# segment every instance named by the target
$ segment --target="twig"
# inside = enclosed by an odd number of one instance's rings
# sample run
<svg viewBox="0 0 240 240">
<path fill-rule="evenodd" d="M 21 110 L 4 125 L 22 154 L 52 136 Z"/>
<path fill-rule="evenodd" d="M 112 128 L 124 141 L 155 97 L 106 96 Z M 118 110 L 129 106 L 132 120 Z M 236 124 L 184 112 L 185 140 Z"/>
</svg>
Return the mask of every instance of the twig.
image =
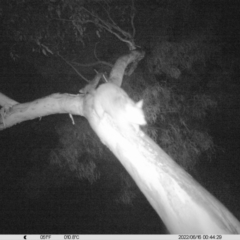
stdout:
<svg viewBox="0 0 240 240">
<path fill-rule="evenodd" d="M 98 43 L 99 43 L 98 41 L 95 45 L 94 50 L 94 55 L 97 60 L 97 62 L 96 62 L 85 64 L 74 62 L 72 60 L 72 63 L 78 66 L 83 67 L 89 67 L 94 66 L 100 64 L 102 64 L 110 67 L 111 69 L 113 66 L 114 65 L 108 62 L 104 61 L 103 61 L 98 58 L 96 52 L 96 48 Z"/>
<path fill-rule="evenodd" d="M 105 61 L 99 61 L 97 62 L 85 64 L 80 63 L 76 62 L 71 62 L 74 64 L 81 67 L 89 67 L 94 66 L 100 64 L 106 65 L 110 67 L 114 67 L 112 66 L 114 65 Z"/>
<path fill-rule="evenodd" d="M 130 50 L 134 50 L 136 48 L 133 40 L 133 36 L 129 33 L 125 31 L 115 24 L 115 23 L 109 14 L 107 15 L 110 17 L 110 21 L 112 22 L 107 22 L 97 15 L 91 12 L 87 9 L 84 7 L 82 7 L 82 10 L 86 11 L 93 19 L 94 20 L 83 20 L 79 19 L 80 22 L 83 23 L 92 23 L 99 27 L 99 28 L 103 28 L 114 35 L 120 40 L 127 43 L 129 47 Z M 133 28 L 133 32 L 135 35 L 135 30 L 133 22 L 134 16 L 135 15 L 134 12 L 131 16 L 131 23 Z M 123 36 L 123 37 L 120 35 L 121 33 Z M 107 11 L 106 8 L 105 11 Z"/>
<path fill-rule="evenodd" d="M 89 82 L 89 80 L 82 75 L 71 63 L 66 60 L 63 56 L 58 53 L 57 52 L 58 56 L 59 56 L 71 67 L 72 67 L 77 74 L 87 82 Z"/>
<path fill-rule="evenodd" d="M 135 29 L 134 22 L 135 14 L 136 10 L 134 4 L 134 0 L 132 0 L 131 13 L 131 24 L 133 31 L 132 35 L 134 39 L 136 31 Z"/>
</svg>

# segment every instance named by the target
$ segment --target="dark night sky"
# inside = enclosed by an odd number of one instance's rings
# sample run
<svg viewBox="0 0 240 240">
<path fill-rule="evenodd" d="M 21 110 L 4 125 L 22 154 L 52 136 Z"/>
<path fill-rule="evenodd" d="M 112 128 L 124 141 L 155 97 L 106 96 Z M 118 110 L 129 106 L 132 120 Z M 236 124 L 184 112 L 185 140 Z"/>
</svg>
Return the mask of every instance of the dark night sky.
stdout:
<svg viewBox="0 0 240 240">
<path fill-rule="evenodd" d="M 35 163 L 29 158 L 34 150 L 32 141 L 43 147 L 55 147 L 56 135 L 50 131 L 44 136 L 36 136 L 28 129 L 30 122 L 26 122 L 0 132 L 0 184 L 1 193 L 0 200 L 2 209 L 0 215 L 0 234 L 22 234 L 27 233 L 38 234 L 42 233 L 61 234 L 66 233 L 101 234 L 161 234 L 166 232 L 158 216 L 144 198 L 139 191 L 137 198 L 132 205 L 118 204 L 109 198 L 111 189 L 106 186 L 110 183 L 103 179 L 98 183 L 92 185 L 85 181 L 80 181 L 72 177 L 68 184 L 57 185 L 51 182 L 48 187 L 32 182 L 26 185 L 26 180 L 44 183 L 43 176 L 37 171 L 33 173 L 39 173 L 39 178 L 31 177 L 28 171 L 33 168 Z M 225 179 L 232 194 L 236 201 L 240 199 L 240 194 L 236 191 L 240 188 L 239 165 L 239 159 L 240 127 L 238 123 L 240 119 L 240 99 L 235 99 L 236 103 L 231 109 L 227 109 L 225 113 L 219 114 L 220 118 L 218 123 L 212 125 L 211 132 L 215 140 L 220 146 L 224 146 L 226 150 L 217 152 L 216 157 L 222 159 L 218 165 L 214 162 L 207 165 L 201 165 L 199 169 L 202 173 L 203 178 L 208 176 L 207 168 L 212 167 L 217 180 Z M 20 63 L 12 63 L 7 54 L 9 49 L 4 45 L 1 49 L 0 71 L 2 76 L 0 80 L 0 90 L 17 101 L 30 101 L 43 95 L 37 91 L 40 85 L 38 81 L 43 81 L 33 66 Z M 223 44 L 223 54 L 230 59 L 239 59 L 240 47 L 240 25 L 239 21 L 240 11 L 237 1 L 203 1 L 197 0 L 193 7 L 199 18 L 214 10 L 220 16 L 217 26 L 217 32 Z M 154 27 L 151 17 L 155 9 L 162 5 L 157 1 L 144 1 L 136 4 L 138 12 L 136 21 L 143 39 L 148 39 L 148 24 Z M 18 91 L 19 87 L 17 81 L 19 77 L 24 78 L 26 83 L 33 95 Z M 64 119 L 64 116 L 46 117 L 46 124 L 51 124 L 57 119 Z M 34 187 L 34 191 L 30 190 L 32 197 L 27 195 L 23 186 Z M 235 73 L 238 88 L 240 88 L 239 78 L 240 73 L 238 68 Z M 220 199 L 232 210 L 231 201 Z M 43 160 L 42 168 L 46 167 L 47 160 Z M 62 91 L 56 85 L 55 92 Z M 238 207 L 238 213 L 234 213 L 240 217 L 240 210 Z M 209 189 L 214 192 L 210 185 L 206 184 Z M 4 32 L 0 38 L 4 41 Z M 47 151 L 42 156 L 47 157 Z M 59 181 L 59 175 L 54 180 Z M 222 173 L 223 168 L 227 171 Z M 51 168 L 47 173 L 51 173 Z"/>
</svg>

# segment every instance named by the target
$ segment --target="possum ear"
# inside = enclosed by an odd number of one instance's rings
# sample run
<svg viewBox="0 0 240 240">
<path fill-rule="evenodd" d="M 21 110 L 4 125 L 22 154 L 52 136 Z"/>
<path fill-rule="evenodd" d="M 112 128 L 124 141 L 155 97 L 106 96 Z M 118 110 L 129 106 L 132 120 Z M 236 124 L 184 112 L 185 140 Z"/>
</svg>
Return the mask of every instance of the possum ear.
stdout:
<svg viewBox="0 0 240 240">
<path fill-rule="evenodd" d="M 140 100 L 140 101 L 136 103 L 136 107 L 139 107 L 137 108 L 142 109 L 143 104 L 143 100 Z"/>
</svg>

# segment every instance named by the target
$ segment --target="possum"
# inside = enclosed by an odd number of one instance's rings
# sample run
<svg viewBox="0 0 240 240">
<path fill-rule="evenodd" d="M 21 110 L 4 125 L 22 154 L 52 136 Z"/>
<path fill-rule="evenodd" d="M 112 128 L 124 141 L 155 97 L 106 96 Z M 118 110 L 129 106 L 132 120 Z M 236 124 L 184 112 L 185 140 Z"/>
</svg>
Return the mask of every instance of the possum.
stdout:
<svg viewBox="0 0 240 240">
<path fill-rule="evenodd" d="M 144 114 L 142 107 L 143 103 L 143 99 L 136 103 L 132 100 L 130 98 L 127 93 L 115 84 L 111 83 L 106 83 L 99 86 L 96 91 L 96 95 L 94 101 L 94 108 L 97 114 L 102 119 L 106 113 L 115 121 L 116 125 L 122 129 L 126 129 L 133 128 L 138 132 L 141 125 L 145 125 L 147 123 Z"/>
</svg>

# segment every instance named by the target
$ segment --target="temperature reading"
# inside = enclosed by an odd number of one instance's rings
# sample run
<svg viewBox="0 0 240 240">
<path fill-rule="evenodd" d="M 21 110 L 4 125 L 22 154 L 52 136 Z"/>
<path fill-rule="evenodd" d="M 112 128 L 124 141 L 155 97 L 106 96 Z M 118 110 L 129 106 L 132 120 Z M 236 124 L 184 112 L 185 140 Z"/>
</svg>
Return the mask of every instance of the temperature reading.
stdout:
<svg viewBox="0 0 240 240">
<path fill-rule="evenodd" d="M 72 239 L 79 239 L 79 235 L 72 235 Z"/>
<path fill-rule="evenodd" d="M 70 239 L 79 239 L 79 235 L 64 235 L 64 239 L 67 239 L 65 240 Z"/>
</svg>

